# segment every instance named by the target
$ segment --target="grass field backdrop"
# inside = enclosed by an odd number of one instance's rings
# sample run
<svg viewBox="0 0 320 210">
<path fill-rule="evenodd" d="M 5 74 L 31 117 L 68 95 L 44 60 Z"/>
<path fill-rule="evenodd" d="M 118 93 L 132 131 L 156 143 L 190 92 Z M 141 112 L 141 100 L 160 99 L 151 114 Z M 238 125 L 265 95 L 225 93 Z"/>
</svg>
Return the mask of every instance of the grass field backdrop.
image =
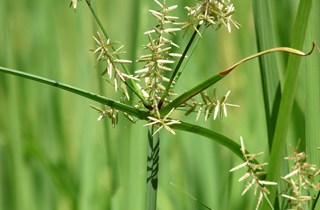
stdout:
<svg viewBox="0 0 320 210">
<path fill-rule="evenodd" d="M 142 121 L 132 124 L 122 116 L 114 129 L 108 120 L 97 122 L 98 113 L 88 105 L 101 106 L 96 103 L 78 96 L 27 80 L 0 73 L 0 210 L 100 210 L 104 209 L 121 210 L 140 210 L 145 208 L 147 140 L 147 129 Z M 99 29 L 84 1 L 80 2 L 76 11 L 69 7 L 69 1 L 36 1 L 22 0 L 16 1 L 0 0 L 0 65 L 54 79 L 116 99 L 113 89 L 100 75 L 105 66 L 95 62 L 96 58 L 90 50 L 96 48 L 93 38 Z M 252 191 L 241 197 L 245 185 L 237 181 L 244 171 L 229 173 L 230 169 L 242 161 L 227 149 L 205 138 L 176 130 L 176 136 L 166 132 L 161 133 L 158 210 L 206 209 L 201 203 L 213 209 L 254 209 L 257 200 Z M 283 46 L 296 47 L 300 50 L 309 51 L 313 39 L 320 44 L 319 0 L 314 0 L 309 22 L 302 23 L 308 27 L 301 46 L 293 46 L 296 33 L 294 29 L 299 1 L 268 1 L 270 8 L 263 7 L 254 1 L 234 1 L 236 12 L 234 17 L 242 26 L 229 33 L 225 28 L 215 31 L 210 28 L 206 30 L 177 85 L 177 91 L 181 93 L 243 58 L 264 49 Z M 231 90 L 228 102 L 240 105 L 240 108 L 228 108 L 228 118 L 211 120 L 204 124 L 201 117 L 198 124 L 219 132 L 236 141 L 243 135 L 247 149 L 252 153 L 265 152 L 261 162 L 269 161 L 268 128 L 265 113 L 265 98 L 260 67 L 267 64 L 269 77 L 283 81 L 289 55 L 282 53 L 264 56 L 265 61 L 253 60 L 242 65 L 225 79 L 215 85 L 219 97 Z M 301 150 L 309 151 L 310 161 L 319 166 L 320 156 L 313 148 L 319 147 L 320 95 L 319 86 L 320 55 L 316 53 L 308 57 L 302 58 L 301 67 L 286 144 L 290 152 L 289 144 L 296 145 L 299 138 Z M 147 10 L 157 6 L 153 1 L 131 0 L 91 0 L 112 40 L 125 44 L 126 58 L 134 60 L 142 53 L 141 47 L 148 39 L 142 34 L 153 26 L 154 22 Z M 169 5 L 178 4 L 182 19 L 186 18 L 184 6 L 194 4 L 194 0 L 167 0 Z M 196 113 L 185 118 L 182 111 L 179 118 L 195 123 Z M 177 40 L 183 47 L 188 39 Z M 132 70 L 139 67 L 131 66 Z"/>
</svg>

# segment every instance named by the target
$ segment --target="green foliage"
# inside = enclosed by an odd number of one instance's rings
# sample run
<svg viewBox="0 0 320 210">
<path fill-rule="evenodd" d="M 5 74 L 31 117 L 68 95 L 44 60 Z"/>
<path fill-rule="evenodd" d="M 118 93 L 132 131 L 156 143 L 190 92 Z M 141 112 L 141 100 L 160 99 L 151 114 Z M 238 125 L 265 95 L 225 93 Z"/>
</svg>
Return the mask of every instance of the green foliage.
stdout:
<svg viewBox="0 0 320 210">
<path fill-rule="evenodd" d="M 299 62 L 297 56 L 288 60 L 284 80 L 280 65 L 286 62 L 286 58 L 277 54 L 261 58 L 260 65 L 262 82 L 260 83 L 257 63 L 251 62 L 238 66 L 246 61 L 270 52 L 281 51 L 302 55 L 307 54 L 290 48 L 272 48 L 282 45 L 285 35 L 278 32 L 279 21 L 284 18 L 274 4 L 253 2 L 255 26 L 251 24 L 249 9 L 251 5 L 245 1 L 236 6 L 237 14 L 229 1 L 203 1 L 194 6 L 172 6 L 170 1 L 157 1 L 151 5 L 144 1 L 82 1 L 72 0 L 70 5 L 75 11 L 68 8 L 68 2 L 37 2 L 21 1 L 17 3 L 1 0 L 0 17 L 2 33 L 0 59 L 0 71 L 50 85 L 84 97 L 77 97 L 72 94 L 57 91 L 24 80 L 4 76 L 0 76 L 0 209 L 145 209 L 145 194 L 147 190 L 147 208 L 155 209 L 156 199 L 158 209 L 252 209 L 265 201 L 273 203 L 277 195 L 274 187 L 269 192 L 266 185 L 275 183 L 263 180 L 265 175 L 256 159 L 255 153 L 262 151 L 270 155 L 271 164 L 267 171 L 272 181 L 279 181 L 282 175 L 288 180 L 292 176 L 283 162 L 285 145 L 289 145 L 288 136 L 293 144 L 299 138 L 309 154 L 312 165 L 319 165 L 319 155 L 315 155 L 318 142 L 317 116 L 319 80 L 317 72 L 319 56 L 314 54 L 303 66 L 302 80 L 298 78 Z M 319 30 L 312 30 L 319 19 L 315 9 L 312 14 L 309 25 L 307 23 L 312 1 L 305 1 L 298 10 L 291 45 L 301 50 L 305 36 L 308 41 L 306 51 Z M 299 106 L 299 114 L 305 117 L 306 127 L 301 134 L 293 128 L 301 124 L 297 119 L 297 113 L 290 111 L 293 104 L 300 104 L 305 101 L 306 106 Z M 246 187 L 237 183 L 238 174 L 247 165 L 254 181 Z M 216 95 L 212 98 L 203 91 L 219 82 L 218 91 L 228 93 L 219 100 Z M 208 117 L 226 116 L 227 99 L 242 106 L 229 111 L 227 119 L 213 121 Z M 193 120 L 202 113 L 207 124 L 202 127 L 202 122 L 186 123 L 185 113 L 194 115 Z M 285 198 L 293 199 L 285 185 L 280 188 L 285 196 L 277 198 L 282 208 L 287 208 Z M 249 192 L 241 197 L 241 192 L 249 190 L 249 186 L 255 186 L 259 193 L 255 200 Z M 239 160 L 234 154 L 245 162 L 233 175 L 228 172 Z M 240 135 L 245 137 L 248 152 L 235 141 Z M 238 23 L 231 18 L 235 16 L 243 27 L 230 34 L 231 26 L 239 27 Z M 150 12 L 158 21 L 152 22 L 144 10 L 155 7 Z M 252 40 L 256 31 L 258 51 Z M 297 184 L 291 184 L 291 192 L 296 193 Z M 226 26 L 219 31 L 207 30 L 210 25 L 215 29 Z M 146 156 L 155 163 L 155 167 L 146 162 Z M 98 63 L 88 49 L 92 49 L 97 56 Z M 47 78 L 68 81 L 68 85 Z M 194 5 L 194 1 L 176 3 Z M 99 103 L 92 106 L 87 98 Z M 150 177 L 155 181 L 145 187 Z M 161 130 L 161 151 L 158 144 Z M 149 126 L 148 136 L 143 124 Z M 161 157 L 159 176 L 158 171 L 159 157 Z M 236 67 L 241 68 L 227 76 Z M 102 83 L 101 74 L 108 83 Z M 298 82 L 305 81 L 305 88 Z M 280 85 L 284 90 L 281 98 Z M 203 136 L 214 141 L 205 141 Z M 279 116 L 278 103 L 281 99 Z M 123 56 L 125 48 L 129 53 Z M 13 70 L 22 68 L 25 72 Z M 285 23 L 282 27 L 292 27 Z M 180 34 L 181 29 L 189 29 Z M 317 196 L 317 192 L 312 192 L 312 196 Z M 271 14 L 271 8 L 276 8 Z"/>
</svg>

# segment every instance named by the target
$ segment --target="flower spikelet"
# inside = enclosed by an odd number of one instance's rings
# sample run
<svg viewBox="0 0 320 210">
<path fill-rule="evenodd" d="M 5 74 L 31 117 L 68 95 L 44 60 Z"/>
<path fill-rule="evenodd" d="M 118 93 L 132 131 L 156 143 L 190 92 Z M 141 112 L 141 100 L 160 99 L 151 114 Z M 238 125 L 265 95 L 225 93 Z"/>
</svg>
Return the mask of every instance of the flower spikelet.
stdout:
<svg viewBox="0 0 320 210">
<path fill-rule="evenodd" d="M 190 19 L 188 23 L 184 26 L 186 27 L 189 26 L 193 26 L 197 31 L 196 26 L 199 25 L 212 26 L 216 28 L 217 29 L 221 27 L 222 25 L 226 27 L 230 33 L 231 31 L 231 25 L 234 25 L 238 29 L 240 25 L 237 22 L 232 19 L 232 16 L 235 11 L 235 9 L 232 3 L 230 3 L 230 0 L 202 0 L 199 4 L 193 7 L 185 7 L 188 12 L 188 15 Z"/>
<path fill-rule="evenodd" d="M 264 153 L 253 154 L 249 154 L 245 149 L 242 136 L 241 138 L 240 136 L 241 147 L 241 151 L 243 155 L 243 158 L 244 162 L 233 168 L 229 171 L 231 172 L 235 171 L 241 168 L 247 168 L 247 172 L 237 181 L 247 181 L 247 184 L 245 188 L 242 193 L 243 196 L 249 189 L 254 188 L 254 195 L 258 194 L 258 199 L 256 207 L 256 209 L 258 209 L 262 201 L 263 197 L 267 197 L 266 195 L 270 193 L 266 186 L 271 185 L 277 185 L 277 183 L 264 180 L 260 177 L 263 177 L 267 174 L 263 171 L 262 167 L 267 165 L 267 163 L 263 163 L 259 164 L 254 160 L 259 156 L 263 154 Z"/>
<path fill-rule="evenodd" d="M 129 99 L 129 96 L 126 87 L 125 83 L 127 79 L 133 79 L 137 80 L 136 78 L 131 75 L 126 74 L 121 72 L 118 66 L 128 64 L 132 62 L 129 60 L 123 59 L 119 59 L 119 55 L 126 53 L 123 50 L 122 52 L 123 46 L 121 46 L 117 48 L 115 48 L 116 42 L 111 42 L 110 39 L 106 40 L 103 40 L 99 32 L 97 37 L 93 37 L 97 44 L 97 46 L 95 50 L 93 50 L 93 53 L 98 55 L 97 57 L 97 61 L 105 61 L 107 64 L 105 71 L 101 74 L 103 75 L 107 74 L 110 80 L 113 79 L 114 86 L 116 91 L 117 91 L 119 87 L 122 89 L 128 99 Z"/>
<path fill-rule="evenodd" d="M 292 148 L 293 154 L 285 158 L 289 161 L 293 161 L 293 164 L 289 173 L 281 178 L 288 184 L 288 188 L 287 193 L 283 193 L 282 196 L 289 200 L 290 208 L 301 210 L 308 206 L 308 203 L 313 200 L 309 193 L 312 191 L 319 192 L 320 188 L 319 182 L 319 178 L 320 170 L 314 165 L 310 164 L 306 162 L 307 156 L 305 152 L 299 152 L 298 147 Z"/>
<path fill-rule="evenodd" d="M 212 115 L 214 120 L 216 119 L 219 114 L 220 118 L 227 117 L 227 106 L 232 107 L 240 107 L 239 105 L 227 103 L 227 100 L 229 95 L 231 91 L 230 90 L 219 100 L 216 95 L 216 89 L 214 89 L 214 96 L 212 99 L 207 93 L 203 92 L 200 93 L 202 101 L 203 102 L 198 102 L 193 98 L 185 104 L 189 107 L 189 109 L 185 114 L 185 115 L 189 115 L 190 113 L 194 112 L 197 107 L 199 107 L 197 114 L 196 120 L 197 122 L 203 110 L 204 112 L 204 121 L 206 122 L 208 118 Z"/>
<path fill-rule="evenodd" d="M 115 109 L 111 107 L 109 107 L 104 110 L 101 109 L 92 105 L 90 105 L 91 107 L 92 108 L 99 112 L 100 115 L 99 116 L 97 119 L 98 122 L 104 118 L 109 118 L 111 121 L 113 129 L 118 123 L 119 110 Z M 125 117 L 130 121 L 134 123 L 135 122 L 133 118 L 131 116 L 124 112 L 122 112 Z"/>
</svg>

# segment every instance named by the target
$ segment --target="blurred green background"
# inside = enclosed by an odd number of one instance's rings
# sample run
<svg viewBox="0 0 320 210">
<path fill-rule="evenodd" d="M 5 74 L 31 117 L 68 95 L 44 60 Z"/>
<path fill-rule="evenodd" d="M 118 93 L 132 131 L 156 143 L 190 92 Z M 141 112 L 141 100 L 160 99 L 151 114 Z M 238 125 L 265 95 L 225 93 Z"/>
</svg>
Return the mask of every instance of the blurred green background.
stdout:
<svg viewBox="0 0 320 210">
<path fill-rule="evenodd" d="M 147 129 L 142 121 L 132 124 L 123 117 L 114 129 L 107 120 L 97 122 L 98 113 L 89 107 L 90 104 L 101 106 L 93 102 L 69 93 L 9 75 L 0 74 L 0 210 L 81 210 L 122 209 L 140 210 L 145 208 L 146 167 L 147 149 Z M 0 65 L 50 78 L 117 99 L 111 86 L 101 78 L 100 74 L 104 66 L 95 62 L 95 56 L 88 50 L 96 48 L 93 38 L 98 30 L 91 14 L 84 1 L 78 3 L 77 12 L 70 8 L 68 0 L 58 1 L 22 0 L 16 1 L 0 0 Z M 236 182 L 242 173 L 229 174 L 229 170 L 241 160 L 226 149 L 205 138 L 177 131 L 175 137 L 163 131 L 161 139 L 158 210 L 195 209 L 206 209 L 191 197 L 193 196 L 213 209 L 253 209 L 256 202 L 251 192 L 241 197 L 244 184 Z M 223 134 L 237 141 L 243 136 L 248 150 L 257 153 L 262 151 L 267 152 L 267 135 L 258 61 L 254 60 L 242 65 L 234 72 L 215 86 L 219 97 L 231 90 L 229 102 L 240 105 L 240 108 L 229 108 L 228 117 L 222 120 L 210 121 L 204 124 L 202 118 L 198 123 Z M 230 35 L 225 28 L 215 31 L 211 29 L 206 30 L 177 85 L 177 92 L 182 93 L 200 82 L 244 57 L 257 52 L 251 1 L 234 1 L 237 12 L 233 17 L 243 26 L 238 30 L 234 28 Z M 134 60 L 142 53 L 140 46 L 148 42 L 143 32 L 149 30 L 154 22 L 147 10 L 158 6 L 152 1 L 112 0 L 92 0 L 93 5 L 106 28 L 112 40 L 122 42 L 127 52 L 126 58 Z M 276 39 L 276 46 L 288 46 L 298 1 L 271 1 L 273 14 L 272 21 Z M 168 1 L 169 5 L 178 4 L 180 9 L 176 12 L 185 18 L 184 5 L 194 5 L 194 1 Z M 297 127 L 291 129 L 290 136 L 294 139 L 301 138 L 298 121 Z M 280 71 L 282 71 L 287 56 L 279 54 Z M 195 122 L 195 115 L 183 118 L 183 113 L 176 113 L 184 120 Z M 176 41 L 185 47 L 187 38 Z M 207 93 L 212 94 L 212 88 Z M 267 153 L 263 160 L 267 160 Z"/>
</svg>

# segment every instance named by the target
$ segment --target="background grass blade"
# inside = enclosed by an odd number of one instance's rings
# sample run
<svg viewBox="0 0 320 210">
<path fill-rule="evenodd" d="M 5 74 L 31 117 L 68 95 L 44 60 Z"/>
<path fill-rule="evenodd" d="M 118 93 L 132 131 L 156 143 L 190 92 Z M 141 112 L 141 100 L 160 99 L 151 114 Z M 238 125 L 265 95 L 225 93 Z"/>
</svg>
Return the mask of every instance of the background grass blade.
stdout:
<svg viewBox="0 0 320 210">
<path fill-rule="evenodd" d="M 315 150 L 319 146 L 320 132 L 317 125 L 320 125 L 320 117 L 319 113 L 320 101 L 320 90 L 319 86 L 320 70 L 320 63 L 319 54 L 315 53 L 307 59 L 303 61 L 303 66 L 305 79 L 306 91 L 306 109 L 305 107 L 306 115 L 306 134 L 307 150 L 307 154 L 311 154 L 308 156 L 310 163 L 319 165 L 320 161 L 320 153 Z M 314 1 L 312 7 L 309 24 L 308 31 L 306 38 L 305 47 L 307 48 L 309 42 L 315 41 L 320 44 L 320 23 L 315 20 L 320 19 L 320 14 L 318 13 L 316 8 L 320 6 L 320 1 Z"/>
<path fill-rule="evenodd" d="M 283 165 L 284 161 L 284 150 L 286 145 L 286 141 L 289 124 L 290 120 L 291 112 L 296 92 L 299 75 L 299 66 L 301 58 L 296 56 L 290 55 L 287 66 L 284 81 L 283 92 L 280 104 L 279 111 L 277 118 L 276 126 L 272 146 L 267 177 L 268 180 L 273 181 L 278 181 L 280 176 L 280 170 Z M 293 31 L 292 47 L 300 49 L 304 46 L 303 45 L 305 38 L 312 2 L 311 0 L 307 0 L 305 1 L 300 1 L 298 12 L 296 18 L 295 25 Z M 270 199 L 271 203 L 274 203 L 276 196 L 276 187 L 272 187 L 270 193 Z M 264 206 L 266 210 L 269 207 Z"/>
<path fill-rule="evenodd" d="M 279 71 L 279 67 L 276 54 L 270 54 L 265 56 L 259 57 L 260 73 L 264 100 L 265 110 L 265 116 L 267 125 L 268 135 L 269 149 L 271 149 L 273 135 L 276 122 L 276 118 L 278 111 L 281 94 L 280 79 L 281 72 Z M 258 51 L 262 51 L 277 46 L 274 40 L 273 25 L 273 17 L 271 13 L 270 4 L 269 0 L 263 1 L 252 1 L 256 36 L 257 38 L 257 47 Z"/>
<path fill-rule="evenodd" d="M 319 166 L 320 164 L 320 153 L 318 149 L 320 144 L 320 132 L 319 128 L 320 122 L 320 114 L 319 110 L 320 104 L 320 88 L 319 84 L 320 76 L 320 63 L 319 54 L 315 53 L 316 54 L 312 55 L 307 59 L 303 61 L 302 67 L 305 71 L 304 75 L 305 83 L 305 118 L 306 124 L 305 128 L 306 136 L 306 144 L 307 162 Z M 315 8 L 320 8 L 320 1 L 313 1 L 313 3 L 310 16 L 309 25 L 307 32 L 306 41 L 305 47 L 308 47 L 308 43 L 314 41 L 320 44 L 320 23 L 316 20 L 320 20 L 320 12 Z M 312 197 L 315 197 L 316 192 L 310 192 Z M 315 209 L 319 209 L 319 200 Z"/>
<path fill-rule="evenodd" d="M 146 118 L 147 114 L 147 113 L 134 108 L 122 103 L 94 94 L 82 89 L 78 88 L 52 80 L 46 78 L 31 74 L 8 68 L 2 67 L 0 65 L 0 71 L 10 74 L 25 78 L 39 82 L 45 84 L 65 90 L 69 92 L 74 93 L 101 103 L 115 108 L 116 109 L 126 112 L 135 116 L 139 118 Z"/>
</svg>

